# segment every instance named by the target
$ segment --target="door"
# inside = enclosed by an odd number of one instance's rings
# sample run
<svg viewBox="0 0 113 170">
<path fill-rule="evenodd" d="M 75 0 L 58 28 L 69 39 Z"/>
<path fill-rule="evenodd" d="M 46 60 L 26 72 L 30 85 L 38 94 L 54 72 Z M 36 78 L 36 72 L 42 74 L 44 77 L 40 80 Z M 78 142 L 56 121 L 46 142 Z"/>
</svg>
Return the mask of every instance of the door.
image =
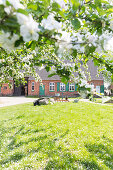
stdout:
<svg viewBox="0 0 113 170">
<path fill-rule="evenodd" d="M 100 86 L 96 86 L 96 92 L 99 93 L 100 93 Z"/>
<path fill-rule="evenodd" d="M 45 85 L 41 86 L 39 86 L 39 96 L 45 96 Z"/>
<path fill-rule="evenodd" d="M 14 83 L 14 94 L 12 95 L 17 96 L 21 96 L 21 86 L 17 87 L 16 86 Z"/>
<path fill-rule="evenodd" d="M 25 78 L 26 83 L 25 84 L 21 84 L 17 87 L 15 84 L 15 81 L 14 84 L 14 91 L 13 95 L 16 96 L 27 96 L 28 94 L 28 77 Z M 25 89 L 26 89 L 26 90 L 25 91 Z"/>
</svg>

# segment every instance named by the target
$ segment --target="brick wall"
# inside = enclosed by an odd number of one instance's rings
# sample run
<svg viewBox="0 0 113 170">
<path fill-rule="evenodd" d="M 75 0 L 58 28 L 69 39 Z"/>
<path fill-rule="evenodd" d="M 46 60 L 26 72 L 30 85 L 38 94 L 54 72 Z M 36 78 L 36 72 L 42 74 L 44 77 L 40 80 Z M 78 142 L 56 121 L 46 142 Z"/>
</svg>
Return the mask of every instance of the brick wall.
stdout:
<svg viewBox="0 0 113 170">
<path fill-rule="evenodd" d="M 39 82 L 35 82 L 35 80 L 28 80 L 28 96 L 30 96 L 39 95 Z M 32 82 L 34 82 L 34 91 L 32 91 Z"/>
<path fill-rule="evenodd" d="M 60 81 L 54 80 L 52 81 L 48 80 L 44 80 L 46 81 L 42 81 L 42 82 L 45 87 L 45 96 L 55 96 L 56 93 L 60 93 L 60 96 L 62 96 L 62 92 L 61 91 L 57 91 L 57 85 L 58 81 L 60 84 Z M 40 84 L 39 82 L 32 81 L 34 80 L 29 80 L 28 83 L 28 96 L 32 96 L 35 95 L 39 96 L 39 88 Z M 102 80 L 93 80 L 88 82 L 89 84 L 93 83 L 94 84 L 94 88 L 96 88 L 96 86 L 100 86 L 103 85 L 104 81 Z M 63 91 L 63 95 L 64 97 L 66 96 L 70 96 L 75 97 L 77 95 L 77 91 L 69 92 L 71 91 Z M 55 84 L 55 91 L 49 91 L 49 84 L 50 82 L 54 82 Z M 35 85 L 34 90 L 33 92 L 32 89 L 32 82 L 34 82 Z"/>
<path fill-rule="evenodd" d="M 53 81 L 46 81 L 42 84 L 44 84 L 46 88 L 45 89 L 45 96 L 55 96 L 56 93 L 60 93 L 60 96 L 62 96 L 62 92 L 61 91 L 57 91 L 57 83 L 59 82 L 60 84 L 60 81 L 55 80 Z M 76 96 L 76 91 L 72 92 L 67 91 L 69 92 L 65 91 L 63 91 L 63 96 L 74 96 L 72 97 Z M 50 82 L 54 82 L 55 84 L 55 91 L 51 92 L 50 90 L 49 92 L 49 84 Z"/>
<path fill-rule="evenodd" d="M 60 93 L 60 96 L 62 96 L 62 92 L 58 91 L 57 90 L 57 85 L 58 81 L 60 84 L 60 81 L 54 80 L 55 81 L 46 80 L 44 82 L 43 80 L 43 85 L 45 85 L 45 96 L 55 96 L 56 93 Z M 35 80 L 28 80 L 28 96 L 35 96 L 33 95 L 39 96 L 39 88 L 40 84 L 39 82 L 35 82 Z M 3 86 L 1 88 L 1 93 L 0 95 L 3 96 L 9 96 L 13 95 L 14 89 L 9 88 L 8 84 L 3 84 Z M 100 86 L 104 84 L 104 81 L 102 80 L 93 80 L 88 82 L 89 84 L 93 83 L 95 88 L 97 87 L 95 86 Z M 76 91 L 72 92 L 68 91 L 64 91 L 63 94 L 63 96 L 70 96 L 74 97 L 78 94 L 77 93 Z M 50 82 L 54 82 L 55 84 L 55 91 L 51 92 L 50 90 L 49 92 L 49 84 Z M 34 91 L 32 91 L 32 82 L 34 82 Z"/>
<path fill-rule="evenodd" d="M 100 86 L 104 84 L 104 81 L 102 80 L 92 80 L 87 82 L 90 84 L 93 83 L 95 89 L 97 87 L 95 86 Z"/>
<path fill-rule="evenodd" d="M 6 83 L 4 83 L 1 88 L 1 91 L 0 96 L 12 96 L 14 91 L 14 89 L 10 88 L 8 84 Z M 11 81 L 12 83 L 14 82 L 12 81 Z"/>
</svg>

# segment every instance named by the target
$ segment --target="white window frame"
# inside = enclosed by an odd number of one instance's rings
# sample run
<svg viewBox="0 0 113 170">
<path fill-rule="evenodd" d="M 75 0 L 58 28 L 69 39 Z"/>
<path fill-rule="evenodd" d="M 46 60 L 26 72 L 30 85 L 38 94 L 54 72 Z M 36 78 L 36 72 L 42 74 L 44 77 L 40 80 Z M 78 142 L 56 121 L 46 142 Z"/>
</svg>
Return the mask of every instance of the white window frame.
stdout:
<svg viewBox="0 0 113 170">
<path fill-rule="evenodd" d="M 96 92 L 99 93 L 100 93 L 100 86 L 96 86 Z"/>
<path fill-rule="evenodd" d="M 55 91 L 55 83 L 54 82 L 50 82 L 49 85 L 49 91 Z M 51 88 L 52 88 L 52 89 L 51 90 Z"/>
<path fill-rule="evenodd" d="M 60 90 L 61 92 L 63 87 L 63 91 L 65 91 L 65 87 L 66 88 L 64 83 L 60 83 Z"/>
<path fill-rule="evenodd" d="M 35 83 L 33 81 L 32 84 L 31 90 L 34 91 L 35 89 Z"/>
<path fill-rule="evenodd" d="M 75 91 L 75 85 L 74 83 L 69 83 L 69 91 Z M 74 89 L 71 88 L 73 88 L 74 86 Z"/>
<path fill-rule="evenodd" d="M 91 81 L 90 86 L 91 84 L 91 91 L 94 91 L 94 85 Z"/>
</svg>

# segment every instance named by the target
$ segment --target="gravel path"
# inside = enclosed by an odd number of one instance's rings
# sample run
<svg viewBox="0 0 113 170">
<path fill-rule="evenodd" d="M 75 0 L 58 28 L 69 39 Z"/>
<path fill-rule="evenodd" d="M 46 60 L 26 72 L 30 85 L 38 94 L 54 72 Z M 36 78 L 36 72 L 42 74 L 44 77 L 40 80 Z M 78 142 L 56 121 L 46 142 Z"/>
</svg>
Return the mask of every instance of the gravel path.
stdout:
<svg viewBox="0 0 113 170">
<path fill-rule="evenodd" d="M 14 105 L 26 103 L 35 101 L 37 99 L 35 98 L 27 98 L 23 96 L 24 97 L 0 97 L 0 107 L 2 107 Z M 95 102 L 92 102 L 87 99 L 80 99 L 80 101 L 92 103 L 94 104 L 94 103 Z M 103 105 L 112 106 L 108 104 L 96 103 L 95 104 L 100 105 Z M 71 102 L 75 100 L 73 99 L 69 99 L 70 102 L 71 100 Z"/>
<path fill-rule="evenodd" d="M 0 97 L 0 107 L 2 107 L 14 105 L 25 103 L 32 102 L 35 100 L 36 100 L 36 98 L 32 98 L 20 97 Z"/>
</svg>

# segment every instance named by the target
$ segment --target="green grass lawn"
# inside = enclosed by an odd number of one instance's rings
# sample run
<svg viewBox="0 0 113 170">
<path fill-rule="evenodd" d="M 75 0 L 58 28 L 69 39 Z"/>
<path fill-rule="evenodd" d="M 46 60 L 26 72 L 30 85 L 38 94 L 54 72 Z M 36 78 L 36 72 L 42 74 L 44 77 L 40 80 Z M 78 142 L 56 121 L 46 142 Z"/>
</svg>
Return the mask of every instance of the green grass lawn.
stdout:
<svg viewBox="0 0 113 170">
<path fill-rule="evenodd" d="M 74 169 L 80 170 L 84 169 L 93 170 L 106 170 L 113 169 L 113 106 L 105 106 L 91 103 L 87 103 L 83 102 L 75 103 L 70 102 L 68 103 L 56 103 L 53 105 L 42 106 L 38 106 L 34 107 L 32 103 L 0 108 L 0 169 L 6 169 L 11 170 L 15 169 L 22 170 L 43 170 L 60 170 L 58 169 L 69 170 Z"/>
</svg>

